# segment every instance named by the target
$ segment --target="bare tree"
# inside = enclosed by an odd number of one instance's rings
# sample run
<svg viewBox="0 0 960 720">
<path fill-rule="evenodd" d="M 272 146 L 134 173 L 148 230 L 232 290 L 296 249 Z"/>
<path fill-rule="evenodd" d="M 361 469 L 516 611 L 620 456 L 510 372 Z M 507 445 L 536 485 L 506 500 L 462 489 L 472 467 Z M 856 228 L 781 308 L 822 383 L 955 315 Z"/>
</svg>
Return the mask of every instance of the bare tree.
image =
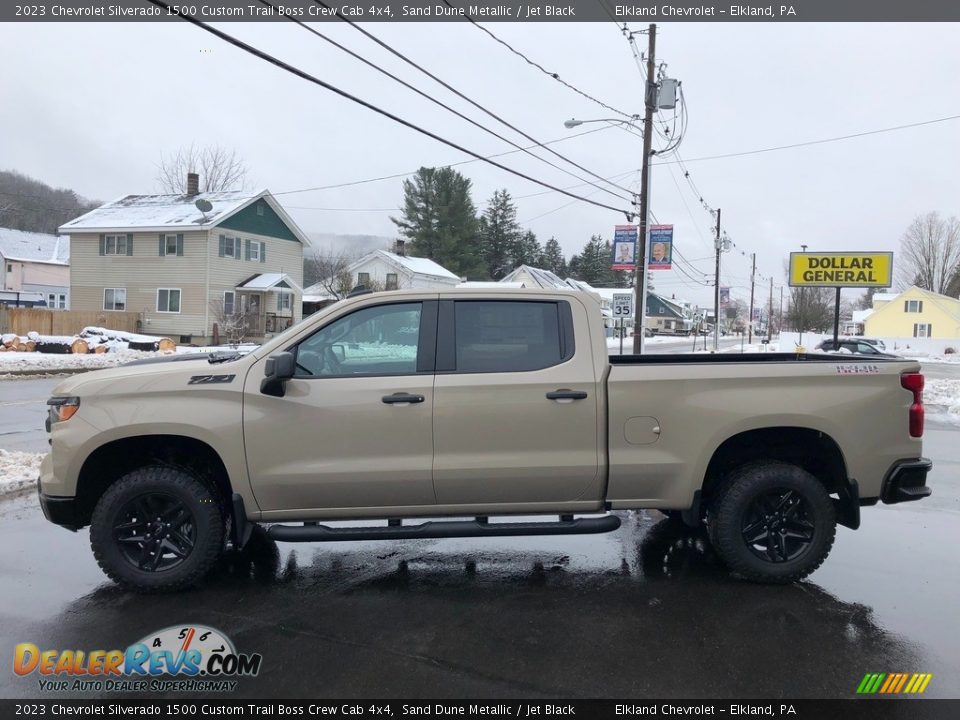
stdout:
<svg viewBox="0 0 960 720">
<path fill-rule="evenodd" d="M 258 317 L 256 313 L 251 312 L 247 307 L 240 307 L 239 298 L 235 295 L 234 308 L 227 308 L 222 297 L 210 301 L 210 309 L 218 325 L 220 336 L 229 343 L 238 344 L 245 340 L 251 328 L 250 320 Z"/>
<path fill-rule="evenodd" d="M 824 332 L 833 327 L 835 292 L 834 288 L 818 287 L 792 287 L 790 291 L 789 305 L 785 312 L 784 325 L 803 332 L 812 330 L 820 332 Z"/>
<path fill-rule="evenodd" d="M 317 251 L 304 258 L 304 277 L 306 285 L 318 284 L 324 291 L 337 300 L 342 299 L 348 295 L 353 288 L 352 277 L 346 268 L 357 259 L 357 255 L 347 250 L 325 252 Z"/>
<path fill-rule="evenodd" d="M 913 219 L 901 239 L 901 249 L 897 272 L 899 288 L 904 289 L 912 285 L 941 294 L 947 294 L 960 266 L 960 222 L 954 217 L 944 219 L 935 211 Z"/>
<path fill-rule="evenodd" d="M 213 192 L 244 189 L 248 173 L 246 165 L 237 155 L 236 151 L 214 146 L 199 148 L 192 144 L 188 147 L 182 147 L 175 154 L 162 158 L 158 170 L 157 180 L 163 192 L 171 194 L 186 194 L 187 173 L 194 172 L 199 175 L 201 192 Z"/>
</svg>

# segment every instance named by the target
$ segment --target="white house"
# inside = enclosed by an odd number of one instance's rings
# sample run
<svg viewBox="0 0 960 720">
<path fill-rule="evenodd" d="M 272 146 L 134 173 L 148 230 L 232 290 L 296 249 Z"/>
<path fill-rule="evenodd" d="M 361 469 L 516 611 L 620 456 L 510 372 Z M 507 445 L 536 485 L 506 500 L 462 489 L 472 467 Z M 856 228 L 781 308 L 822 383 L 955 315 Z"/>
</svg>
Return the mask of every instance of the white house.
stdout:
<svg viewBox="0 0 960 720">
<path fill-rule="evenodd" d="M 348 266 L 347 270 L 355 284 L 368 286 L 372 283 L 387 290 L 400 289 L 447 288 L 456 286 L 462 279 L 431 259 L 412 257 L 383 250 L 375 250 Z"/>
<path fill-rule="evenodd" d="M 49 308 L 64 309 L 70 308 L 70 237 L 0 228 L 0 290 L 18 293 L 41 293 Z"/>
</svg>

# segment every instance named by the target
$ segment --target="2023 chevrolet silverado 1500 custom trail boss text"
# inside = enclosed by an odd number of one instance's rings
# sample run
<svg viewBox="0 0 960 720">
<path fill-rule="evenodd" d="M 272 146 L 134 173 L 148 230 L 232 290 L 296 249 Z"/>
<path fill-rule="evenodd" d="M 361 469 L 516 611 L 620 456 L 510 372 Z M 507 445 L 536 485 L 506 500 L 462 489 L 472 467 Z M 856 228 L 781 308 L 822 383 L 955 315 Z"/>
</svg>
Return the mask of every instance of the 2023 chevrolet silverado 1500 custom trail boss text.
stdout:
<svg viewBox="0 0 960 720">
<path fill-rule="evenodd" d="M 245 544 L 255 523 L 270 523 L 267 533 L 281 542 L 605 532 L 619 527 L 618 509 L 654 508 L 680 515 L 690 525 L 705 522 L 718 554 L 738 576 L 757 581 L 790 583 L 821 565 L 833 543 L 837 523 L 858 528 L 861 506 L 923 499 L 930 462 L 921 456 L 923 377 L 917 362 L 838 355 L 697 355 L 608 357 L 600 308 L 594 296 L 577 291 L 465 290 L 367 293 L 336 303 L 248 354 L 135 364 L 73 377 L 58 386 L 50 403 L 51 452 L 41 464 L 40 501 L 48 520 L 74 530 L 89 525 L 91 546 L 102 569 L 117 582 L 141 590 L 175 589 L 197 581 L 211 568 L 227 544 Z M 377 526 L 331 527 L 324 520 L 383 519 Z M 490 516 L 552 515 L 534 523 Z"/>
</svg>

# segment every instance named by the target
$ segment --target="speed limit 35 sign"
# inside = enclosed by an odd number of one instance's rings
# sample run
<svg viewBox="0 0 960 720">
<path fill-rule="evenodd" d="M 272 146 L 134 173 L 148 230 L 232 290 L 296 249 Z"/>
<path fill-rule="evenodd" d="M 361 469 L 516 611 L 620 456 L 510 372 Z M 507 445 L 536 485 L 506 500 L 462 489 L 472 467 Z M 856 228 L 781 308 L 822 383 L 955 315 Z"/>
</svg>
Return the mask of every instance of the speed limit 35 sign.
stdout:
<svg viewBox="0 0 960 720">
<path fill-rule="evenodd" d="M 633 316 L 633 293 L 616 293 L 613 295 L 612 310 L 612 314 L 614 318 L 625 318 Z"/>
</svg>

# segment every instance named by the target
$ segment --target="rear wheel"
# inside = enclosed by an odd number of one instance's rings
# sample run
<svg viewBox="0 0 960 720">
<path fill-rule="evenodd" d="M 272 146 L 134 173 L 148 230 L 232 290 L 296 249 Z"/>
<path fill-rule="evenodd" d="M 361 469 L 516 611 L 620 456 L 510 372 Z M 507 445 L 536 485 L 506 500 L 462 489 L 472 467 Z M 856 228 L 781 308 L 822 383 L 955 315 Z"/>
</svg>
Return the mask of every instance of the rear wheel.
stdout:
<svg viewBox="0 0 960 720">
<path fill-rule="evenodd" d="M 225 525 L 216 497 L 206 485 L 187 471 L 165 466 L 149 466 L 128 473 L 111 485 L 98 502 L 91 518 L 90 539 L 95 558 L 104 572 L 117 583 L 137 591 L 171 591 L 191 585 L 207 574 L 219 557 L 224 547 Z"/>
<path fill-rule="evenodd" d="M 770 461 L 750 464 L 733 471 L 714 498 L 708 514 L 708 531 L 714 548 L 731 570 L 749 580 L 768 583 L 790 583 L 806 577 L 820 566 L 830 551 L 835 536 L 836 518 L 834 506 L 824 486 L 806 470 L 788 463 Z"/>
</svg>

